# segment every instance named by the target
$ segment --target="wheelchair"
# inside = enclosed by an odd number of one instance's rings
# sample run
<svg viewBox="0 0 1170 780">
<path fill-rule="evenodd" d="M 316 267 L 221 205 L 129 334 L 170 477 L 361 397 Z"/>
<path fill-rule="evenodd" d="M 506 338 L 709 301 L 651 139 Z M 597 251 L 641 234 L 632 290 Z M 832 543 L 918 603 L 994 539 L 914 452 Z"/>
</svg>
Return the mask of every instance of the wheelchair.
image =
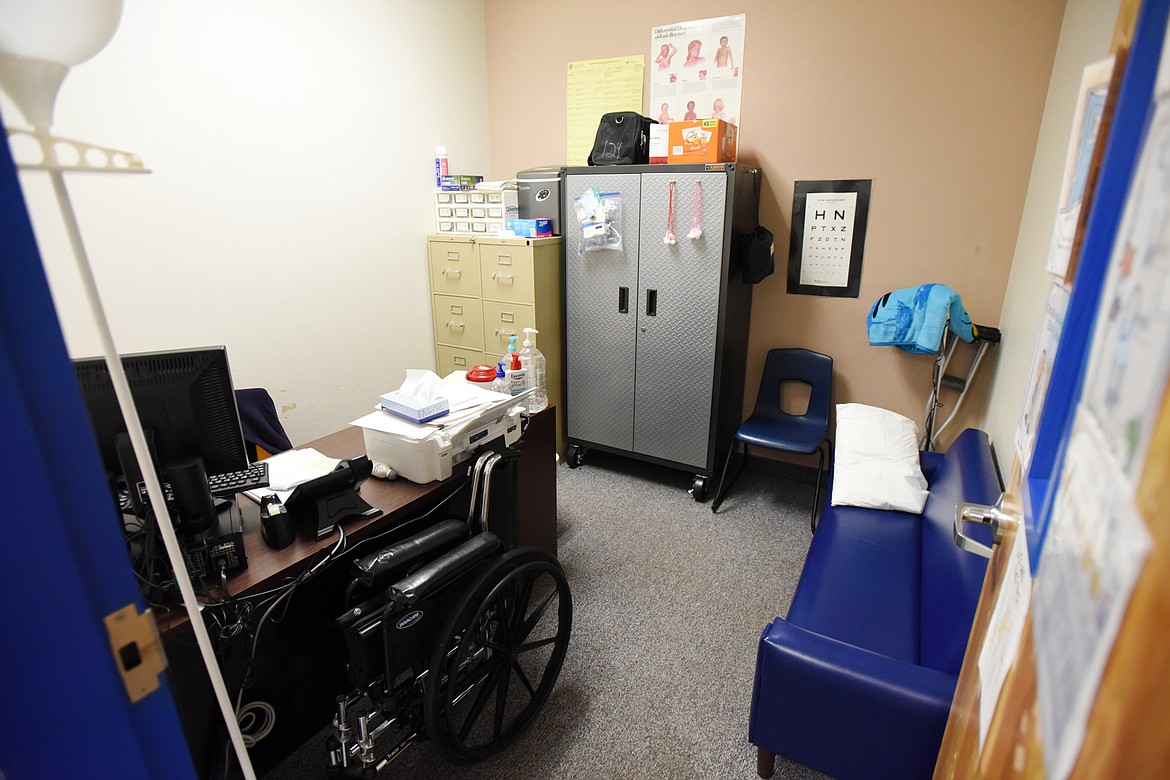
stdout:
<svg viewBox="0 0 1170 780">
<path fill-rule="evenodd" d="M 561 565 L 554 556 L 536 547 L 509 549 L 488 527 L 487 511 L 492 472 L 503 456 L 489 451 L 478 458 L 472 472 L 470 508 L 466 519 L 447 519 L 409 538 L 352 562 L 345 611 L 336 621 L 345 639 L 351 692 L 338 697 L 332 733 L 326 743 L 328 777 L 378 777 L 390 762 L 416 741 L 429 739 L 443 756 L 457 765 L 478 762 L 506 748 L 525 733 L 539 715 L 556 682 L 568 647 L 572 620 L 571 593 Z"/>
</svg>

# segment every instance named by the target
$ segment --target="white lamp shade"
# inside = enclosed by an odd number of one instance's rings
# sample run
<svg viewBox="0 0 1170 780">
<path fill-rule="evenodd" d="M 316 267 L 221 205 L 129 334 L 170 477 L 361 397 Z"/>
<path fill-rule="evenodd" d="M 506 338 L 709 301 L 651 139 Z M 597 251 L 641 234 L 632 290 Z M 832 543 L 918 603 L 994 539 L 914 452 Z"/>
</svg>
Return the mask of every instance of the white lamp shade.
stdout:
<svg viewBox="0 0 1170 780">
<path fill-rule="evenodd" d="M 54 103 L 61 84 L 71 67 L 89 59 L 102 50 L 114 35 L 122 14 L 123 0 L 0 0 L 0 83 L 31 124 L 45 131 L 52 125 Z"/>
<path fill-rule="evenodd" d="M 122 14 L 123 0 L 0 0 L 0 53 L 12 56 L 71 66 L 84 62 L 100 52 L 114 35 Z"/>
</svg>

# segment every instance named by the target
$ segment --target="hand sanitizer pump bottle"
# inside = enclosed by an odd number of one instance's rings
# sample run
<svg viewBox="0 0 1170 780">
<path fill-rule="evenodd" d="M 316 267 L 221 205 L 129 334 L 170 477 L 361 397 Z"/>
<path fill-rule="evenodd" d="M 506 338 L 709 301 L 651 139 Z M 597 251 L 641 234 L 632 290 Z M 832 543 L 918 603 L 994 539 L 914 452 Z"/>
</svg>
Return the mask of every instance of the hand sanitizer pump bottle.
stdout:
<svg viewBox="0 0 1170 780">
<path fill-rule="evenodd" d="M 519 354 L 521 365 L 527 370 L 529 385 L 535 389 L 534 393 L 529 397 L 527 408 L 529 412 L 538 412 L 548 407 L 546 368 L 546 360 L 542 353 L 535 347 L 535 337 L 539 332 L 533 328 L 524 328 L 523 331 L 526 335 L 522 349 Z"/>
</svg>

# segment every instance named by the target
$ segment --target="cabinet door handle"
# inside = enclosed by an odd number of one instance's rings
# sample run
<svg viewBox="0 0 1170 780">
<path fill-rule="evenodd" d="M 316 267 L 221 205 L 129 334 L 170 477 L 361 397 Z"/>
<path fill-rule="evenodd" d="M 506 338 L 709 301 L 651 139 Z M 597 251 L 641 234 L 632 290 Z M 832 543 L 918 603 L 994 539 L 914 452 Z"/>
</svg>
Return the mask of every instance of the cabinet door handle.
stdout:
<svg viewBox="0 0 1170 780">
<path fill-rule="evenodd" d="M 629 312 L 629 287 L 619 287 L 618 304 L 618 312 L 624 314 Z"/>
<path fill-rule="evenodd" d="M 651 289 L 647 289 L 646 302 L 646 316 L 657 316 L 657 290 Z"/>
<path fill-rule="evenodd" d="M 512 336 L 516 335 L 513 331 L 500 329 L 495 329 L 495 335 L 502 340 L 507 339 Z"/>
<path fill-rule="evenodd" d="M 447 321 L 445 326 L 450 330 L 458 329 L 461 330 L 465 329 L 465 324 L 461 322 Z"/>
<path fill-rule="evenodd" d="M 453 276 L 458 277 L 462 275 L 462 270 L 457 268 L 443 268 L 441 272 L 445 276 Z"/>
<path fill-rule="evenodd" d="M 491 277 L 496 280 L 501 281 L 510 281 L 514 279 L 514 275 L 510 274 L 492 273 Z"/>
</svg>

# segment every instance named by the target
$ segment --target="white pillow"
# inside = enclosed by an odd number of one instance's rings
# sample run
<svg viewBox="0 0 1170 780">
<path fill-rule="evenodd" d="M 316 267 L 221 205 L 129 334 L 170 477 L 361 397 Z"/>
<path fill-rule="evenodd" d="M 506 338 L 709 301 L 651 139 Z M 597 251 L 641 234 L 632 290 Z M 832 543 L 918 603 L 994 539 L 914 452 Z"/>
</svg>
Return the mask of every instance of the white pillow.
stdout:
<svg viewBox="0 0 1170 780">
<path fill-rule="evenodd" d="M 929 494 L 919 463 L 917 426 L 912 420 L 887 410 L 860 404 L 838 404 L 836 423 L 835 462 L 831 504 L 921 513 Z"/>
</svg>

